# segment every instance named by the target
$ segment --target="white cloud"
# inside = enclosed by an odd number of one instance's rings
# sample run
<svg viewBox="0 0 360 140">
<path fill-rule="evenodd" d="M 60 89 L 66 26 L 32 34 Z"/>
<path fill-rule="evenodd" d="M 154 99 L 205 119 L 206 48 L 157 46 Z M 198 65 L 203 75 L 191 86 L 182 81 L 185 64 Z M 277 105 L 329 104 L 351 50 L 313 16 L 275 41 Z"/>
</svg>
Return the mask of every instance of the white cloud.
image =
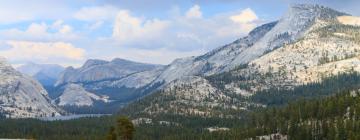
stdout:
<svg viewBox="0 0 360 140">
<path fill-rule="evenodd" d="M 9 1 L 3 0 L 1 1 L 0 2 L 0 24 L 7 24 L 18 23 L 26 21 L 43 20 L 49 20 L 60 19 L 58 18 L 64 19 L 69 17 L 72 10 L 71 9 L 66 3 L 65 1 L 57 1 L 39 0 L 33 1 L 13 0 Z"/>
<path fill-rule="evenodd" d="M 0 50 L 0 56 L 3 56 L 12 61 L 21 61 L 23 62 L 28 61 L 32 61 L 40 63 L 47 63 L 51 62 L 55 63 L 61 61 L 59 62 L 72 61 L 80 61 L 84 59 L 85 51 L 84 49 L 78 48 L 69 43 L 63 42 L 41 42 L 19 41 L 7 41 L 6 43 L 10 48 L 2 50 Z"/>
<path fill-rule="evenodd" d="M 68 34 L 72 33 L 72 27 L 68 25 L 64 25 L 64 27 L 63 25 L 61 29 L 59 29 L 59 33 L 62 34 Z"/>
<path fill-rule="evenodd" d="M 89 30 L 94 30 L 99 28 L 105 24 L 111 23 L 116 17 L 118 13 L 121 10 L 116 7 L 110 5 L 106 5 L 104 6 L 99 6 L 83 7 L 79 10 L 74 13 L 73 16 L 74 19 L 87 22 L 84 27 Z"/>
<path fill-rule="evenodd" d="M 244 10 L 240 13 L 241 14 L 231 16 L 230 19 L 235 22 L 237 23 L 244 24 L 252 22 L 258 20 L 258 18 L 256 14 L 249 8 L 248 8 Z"/>
<path fill-rule="evenodd" d="M 112 33 L 113 38 L 117 40 L 121 43 L 136 41 L 149 40 L 156 39 L 160 39 L 159 37 L 163 35 L 163 31 L 168 27 L 169 23 L 168 21 L 159 20 L 159 19 L 144 20 L 141 18 L 132 16 L 129 11 L 124 10 L 120 10 L 122 11 L 119 11 L 116 17 L 113 30 L 113 35 Z"/>
<path fill-rule="evenodd" d="M 254 12 L 249 8 L 238 12 L 222 13 L 206 18 L 202 17 L 201 7 L 198 5 L 194 5 L 182 15 L 174 15 L 170 18 L 165 20 L 153 19 L 146 19 L 139 17 L 132 16 L 128 10 L 121 10 L 118 14 L 115 20 L 112 37 L 116 42 L 121 44 L 119 46 L 130 48 L 147 49 L 152 49 L 157 50 L 163 48 L 171 49 L 175 51 L 193 52 L 197 50 L 201 50 L 201 52 L 207 51 L 233 41 L 245 35 L 256 26 L 259 20 Z M 247 17 L 246 20 L 232 20 L 233 16 L 236 19 L 240 17 Z"/>
<path fill-rule="evenodd" d="M 58 20 L 53 23 L 49 25 L 43 22 L 41 23 L 32 23 L 24 30 L 16 29 L 18 28 L 0 30 L 0 35 L 1 39 L 6 40 L 23 40 L 42 41 L 55 41 L 53 40 L 60 41 L 58 40 L 64 41 L 80 39 L 78 38 L 80 37 L 73 32 L 73 28 L 69 25 L 65 24 L 62 20 Z"/>
<path fill-rule="evenodd" d="M 32 23 L 27 29 L 24 33 L 28 34 L 32 36 L 45 36 L 47 35 L 47 31 L 48 27 L 45 23 Z"/>
<path fill-rule="evenodd" d="M 91 58 L 95 57 L 108 56 L 120 57 L 145 62 L 160 63 L 165 64 L 170 62 L 176 58 L 194 55 L 198 55 L 214 48 L 228 43 L 243 36 L 258 24 L 259 20 L 255 12 L 248 8 L 241 11 L 231 11 L 227 13 L 219 13 L 214 15 L 204 16 L 200 5 L 195 5 L 184 11 L 174 9 L 173 13 L 168 12 L 168 17 L 156 18 L 149 18 L 142 15 L 138 16 L 134 12 L 127 10 L 123 10 L 110 5 L 100 6 L 96 6 L 89 7 L 84 7 L 76 11 L 72 8 L 71 13 L 65 13 L 73 19 L 63 18 L 55 18 L 65 20 L 58 20 L 52 23 L 46 22 L 33 22 L 27 28 L 14 26 L 9 26 L 14 28 L 0 30 L 0 55 L 5 55 L 17 61 L 26 61 L 30 60 L 48 63 L 57 62 L 62 64 L 82 61 L 68 54 L 72 51 L 77 50 L 75 54 L 81 54 L 77 47 L 65 42 L 70 42 L 85 49 L 79 50 L 86 50 L 87 57 Z M 15 13 L 16 18 L 25 18 L 22 20 L 35 20 L 40 14 L 24 14 L 24 17 L 20 16 L 25 12 Z M 60 46 L 59 43 L 72 48 L 67 51 L 63 48 L 53 47 Z M 2 15 L 2 5 L 0 5 L 0 17 L 11 18 L 6 14 Z M 73 27 L 63 21 L 74 22 Z M 78 30 L 82 23 L 85 30 Z M 93 41 L 94 36 L 99 39 Z M 36 52 L 36 50 L 41 50 L 45 52 Z M 84 51 L 82 57 L 76 57 L 84 59 Z M 18 40 L 8 42 L 6 40 Z M 54 54 L 51 52 L 56 52 L 61 54 Z M 48 21 L 50 20 L 36 20 L 39 21 Z M 15 47 L 17 46 L 28 46 L 26 47 Z M 21 19 L 14 19 L 15 22 Z M 95 33 L 93 30 L 100 31 Z M 54 11 L 62 11 L 58 9 Z"/>
<path fill-rule="evenodd" d="M 89 24 L 87 28 L 91 30 L 94 30 L 100 28 L 104 23 L 104 21 L 98 21 L 94 23 L 90 25 Z"/>
<path fill-rule="evenodd" d="M 113 54 L 108 57 L 115 56 L 143 62 L 148 62 L 166 64 L 170 63 L 173 59 L 183 57 L 199 55 L 215 48 L 231 42 L 245 35 L 259 23 L 259 20 L 254 12 L 249 8 L 245 10 L 226 13 L 222 13 L 206 18 L 202 16 L 201 7 L 198 5 L 194 5 L 183 14 L 176 13 L 166 20 L 154 19 L 147 19 L 144 17 L 138 17 L 131 15 L 131 12 L 126 10 L 121 10 L 117 15 L 114 24 L 112 39 L 104 39 L 100 41 L 107 42 L 115 41 L 115 44 L 106 46 L 113 46 L 108 48 L 101 47 L 108 50 L 107 54 Z M 230 17 L 248 17 L 248 19 L 243 21 L 239 20 L 235 21 Z"/>
<path fill-rule="evenodd" d="M 200 9 L 200 6 L 199 5 L 195 5 L 189 9 L 186 13 L 186 17 L 189 18 L 202 18 L 202 13 Z"/>
<path fill-rule="evenodd" d="M 79 19 L 77 20 L 90 21 L 96 21 L 111 20 L 115 17 L 118 11 L 119 10 L 115 7 L 111 6 L 106 5 L 108 6 L 103 6 L 85 7 L 82 8 L 74 14 L 74 18 Z"/>
<path fill-rule="evenodd" d="M 51 26 L 52 29 L 58 29 L 62 28 L 62 27 L 64 23 L 64 21 L 62 20 L 57 20 L 54 22 L 53 23 Z"/>
</svg>

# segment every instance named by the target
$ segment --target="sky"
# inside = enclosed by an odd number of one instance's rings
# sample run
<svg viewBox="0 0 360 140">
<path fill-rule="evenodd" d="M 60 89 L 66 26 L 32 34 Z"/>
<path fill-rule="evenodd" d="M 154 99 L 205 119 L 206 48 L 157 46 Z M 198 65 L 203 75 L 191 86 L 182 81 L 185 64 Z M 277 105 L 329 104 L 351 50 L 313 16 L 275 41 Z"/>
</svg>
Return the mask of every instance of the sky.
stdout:
<svg viewBox="0 0 360 140">
<path fill-rule="evenodd" d="M 200 55 L 244 36 L 256 26 L 279 19 L 287 10 L 290 5 L 297 3 L 314 3 L 324 5 L 360 17 L 360 1 L 356 0 L 150 0 L 41 0 L 22 1 L 18 0 L 0 0 L 0 56 L 4 57 L 14 65 L 18 65 L 30 62 L 52 64 L 59 64 L 65 66 L 80 66 L 88 59 L 99 59 L 110 60 L 114 58 L 121 58 L 141 62 L 159 64 L 168 64 L 177 58 Z"/>
</svg>

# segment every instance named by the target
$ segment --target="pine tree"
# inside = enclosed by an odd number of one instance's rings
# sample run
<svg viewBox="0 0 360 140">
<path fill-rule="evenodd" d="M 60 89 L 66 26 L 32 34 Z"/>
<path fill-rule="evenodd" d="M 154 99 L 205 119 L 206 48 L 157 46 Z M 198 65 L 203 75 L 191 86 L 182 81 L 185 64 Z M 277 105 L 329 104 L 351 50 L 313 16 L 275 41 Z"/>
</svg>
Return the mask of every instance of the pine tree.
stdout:
<svg viewBox="0 0 360 140">
<path fill-rule="evenodd" d="M 115 127 L 111 127 L 108 135 L 107 136 L 107 140 L 117 140 L 117 136 L 115 131 Z"/>
<path fill-rule="evenodd" d="M 133 123 L 126 117 L 122 116 L 123 117 L 118 118 L 117 122 L 117 126 L 118 132 L 119 135 L 122 140 L 132 140 L 133 138 L 133 134 L 135 130 Z"/>
</svg>

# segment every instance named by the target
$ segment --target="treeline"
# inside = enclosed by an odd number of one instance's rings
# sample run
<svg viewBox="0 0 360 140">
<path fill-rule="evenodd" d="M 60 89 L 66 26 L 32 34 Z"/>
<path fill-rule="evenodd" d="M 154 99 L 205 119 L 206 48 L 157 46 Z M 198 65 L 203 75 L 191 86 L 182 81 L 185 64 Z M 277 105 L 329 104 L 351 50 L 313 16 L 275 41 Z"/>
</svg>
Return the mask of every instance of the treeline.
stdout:
<svg viewBox="0 0 360 140">
<path fill-rule="evenodd" d="M 115 121 L 115 117 L 111 116 L 103 116 L 105 117 L 84 118 L 72 120 L 62 121 L 44 121 L 33 119 L 0 119 L 0 138 L 12 138 L 16 139 L 19 138 L 23 138 L 41 140 L 104 140 L 109 129 L 113 125 Z"/>
<path fill-rule="evenodd" d="M 314 139 L 315 140 L 325 139 L 330 140 L 356 140 L 360 139 L 360 95 L 358 91 L 344 92 L 338 95 L 323 99 L 309 100 L 303 100 L 291 103 L 287 106 L 279 108 L 269 108 L 251 113 L 247 118 L 248 125 L 246 124 L 247 128 L 240 133 L 243 133 L 243 137 L 253 137 L 278 133 L 283 135 L 287 135 L 289 139 L 294 140 Z M 234 131 L 228 133 L 239 133 L 235 131 Z"/>
<path fill-rule="evenodd" d="M 0 119 L 0 138 L 23 138 L 41 140 L 106 140 L 114 138 L 112 135 L 117 135 L 117 139 L 121 137 L 118 132 L 119 121 L 117 121 L 118 116 L 107 116 L 109 117 L 91 118 L 82 118 L 74 120 L 60 121 L 43 121 L 32 119 Z M 133 140 L 187 140 L 200 139 L 213 140 L 225 138 L 226 139 L 230 138 L 227 133 L 211 133 L 205 128 L 217 125 L 224 126 L 231 128 L 238 126 L 243 126 L 240 119 L 233 120 L 218 118 L 185 117 L 181 116 L 164 116 L 155 121 L 167 119 L 172 121 L 181 123 L 181 125 L 169 125 L 157 123 L 148 124 L 144 124 L 136 126 L 133 136 Z"/>
<path fill-rule="evenodd" d="M 344 73 L 329 77 L 323 78 L 321 82 L 310 83 L 303 85 L 298 86 L 293 89 L 286 89 L 272 88 L 267 90 L 259 91 L 249 98 L 250 101 L 267 105 L 268 106 L 274 106 L 285 105 L 294 101 L 301 99 L 311 99 L 325 97 L 333 95 L 342 92 L 350 90 L 359 89 L 360 87 L 360 74 L 356 72 L 352 72 L 348 73 Z"/>
</svg>

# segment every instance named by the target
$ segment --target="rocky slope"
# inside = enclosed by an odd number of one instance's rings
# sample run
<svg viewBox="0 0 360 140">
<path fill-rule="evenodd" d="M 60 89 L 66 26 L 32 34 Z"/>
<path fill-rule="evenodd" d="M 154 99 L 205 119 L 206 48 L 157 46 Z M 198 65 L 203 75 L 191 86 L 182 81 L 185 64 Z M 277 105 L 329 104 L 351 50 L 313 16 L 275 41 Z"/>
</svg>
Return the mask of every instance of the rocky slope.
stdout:
<svg viewBox="0 0 360 140">
<path fill-rule="evenodd" d="M 81 85 L 74 84 L 70 84 L 66 86 L 64 91 L 63 94 L 53 101 L 59 106 L 79 106 L 77 107 L 86 106 L 90 106 L 94 105 L 94 102 L 97 101 L 106 102 L 104 103 L 109 102 L 107 98 L 109 97 L 101 97 L 92 93 L 86 91 Z"/>
<path fill-rule="evenodd" d="M 289 10 L 280 20 L 263 25 L 250 32 L 249 35 L 234 42 L 214 50 L 201 56 L 180 59 L 176 60 L 167 67 L 157 79 L 157 81 L 161 81 L 170 82 L 183 76 L 206 75 L 210 75 L 230 70 L 242 64 L 246 64 L 253 60 L 274 49 L 281 47 L 285 44 L 292 43 L 303 37 L 318 20 L 334 18 L 338 16 L 346 15 L 346 14 L 324 7 L 316 5 L 294 5 Z"/>
<path fill-rule="evenodd" d="M 164 89 L 129 106 L 133 108 L 132 112 L 151 115 L 164 113 L 193 115 L 202 116 L 215 116 L 232 117 L 226 115 L 239 110 L 244 110 L 256 106 L 264 106 L 264 105 L 248 102 L 247 98 L 257 92 L 272 88 L 285 89 L 291 89 L 297 86 L 309 83 L 320 82 L 322 78 L 343 73 L 354 71 L 360 72 L 359 58 L 359 54 L 360 45 L 359 41 L 360 27 L 354 20 L 358 18 L 321 6 L 315 5 L 294 5 L 290 9 L 279 21 L 266 24 L 255 29 L 249 36 L 239 40 L 230 45 L 218 49 L 203 56 L 178 60 L 166 68 L 170 74 L 166 75 L 166 71 L 160 75 L 158 79 L 167 79 L 170 81 L 174 79 L 184 79 L 176 77 L 183 73 L 188 76 L 186 82 L 171 82 Z M 262 31 L 262 35 L 254 42 L 245 47 L 239 47 L 233 51 L 223 54 L 221 52 L 228 49 L 231 50 L 237 44 L 247 44 L 243 41 L 256 32 Z M 214 64 L 221 61 L 208 61 L 216 56 L 222 54 L 224 59 L 227 60 L 226 54 L 232 56 L 230 52 L 237 52 L 232 61 L 223 66 L 221 65 L 226 63 L 220 63 Z M 201 76 L 201 73 L 193 72 L 199 69 L 203 70 L 201 60 L 205 60 L 209 65 L 204 72 L 205 77 Z M 182 68 L 188 68 L 193 71 L 186 70 L 182 73 Z M 206 76 L 211 73 L 216 75 Z M 225 70 L 229 72 L 220 73 Z M 191 75 L 200 75 L 195 77 Z"/>
<path fill-rule="evenodd" d="M 18 72 L 8 64 L 4 58 L 0 58 L 0 62 L 0 110 L 1 114 L 5 114 L 6 117 L 15 118 L 42 117 L 51 116 L 56 116 L 60 115 L 59 111 L 54 105 L 49 102 L 50 100 L 48 97 L 47 93 L 41 85 L 41 84 L 34 80 L 30 77 L 22 74 Z"/>
</svg>

